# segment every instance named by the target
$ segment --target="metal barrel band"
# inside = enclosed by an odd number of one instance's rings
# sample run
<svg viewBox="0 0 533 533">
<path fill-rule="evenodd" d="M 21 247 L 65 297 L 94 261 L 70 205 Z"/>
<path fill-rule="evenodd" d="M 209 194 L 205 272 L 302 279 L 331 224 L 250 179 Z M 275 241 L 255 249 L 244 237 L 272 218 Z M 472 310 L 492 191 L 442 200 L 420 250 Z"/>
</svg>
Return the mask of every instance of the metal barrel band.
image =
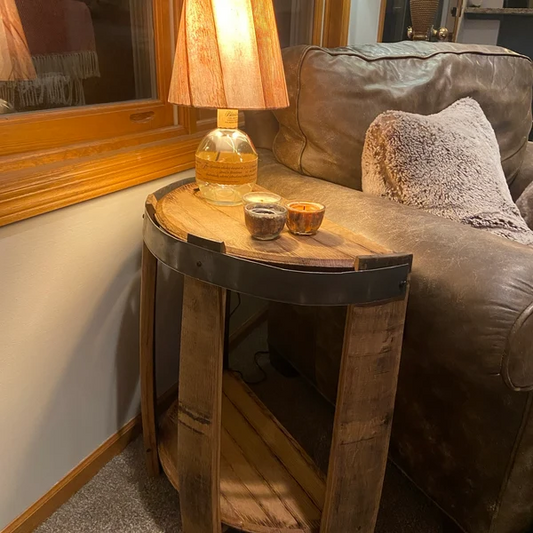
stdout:
<svg viewBox="0 0 533 533">
<path fill-rule="evenodd" d="M 175 238 L 157 224 L 153 210 L 146 208 L 143 233 L 145 243 L 155 257 L 170 268 L 187 276 L 240 293 L 272 301 L 299 305 L 318 306 L 341 306 L 353 304 L 368 304 L 401 298 L 405 295 L 410 268 L 409 264 L 361 271 L 325 272 L 295 270 L 278 267 L 231 256 L 217 251 Z M 174 188 L 174 184 L 164 190 L 165 194 Z M 163 191 L 158 191 L 156 197 Z"/>
</svg>

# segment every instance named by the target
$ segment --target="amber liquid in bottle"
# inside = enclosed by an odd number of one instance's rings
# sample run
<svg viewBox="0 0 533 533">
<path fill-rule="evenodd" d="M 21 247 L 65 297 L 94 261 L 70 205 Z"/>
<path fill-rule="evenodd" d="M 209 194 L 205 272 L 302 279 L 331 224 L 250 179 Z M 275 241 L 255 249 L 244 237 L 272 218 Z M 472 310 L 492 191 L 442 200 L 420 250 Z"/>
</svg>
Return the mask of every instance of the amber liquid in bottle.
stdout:
<svg viewBox="0 0 533 533">
<path fill-rule="evenodd" d="M 218 128 L 210 132 L 202 141 L 196 153 L 196 180 L 203 198 L 212 203 L 220 205 L 238 205 L 242 203 L 242 196 L 252 190 L 257 180 L 258 155 L 248 135 L 238 129 L 238 112 L 234 110 L 218 110 Z"/>
</svg>

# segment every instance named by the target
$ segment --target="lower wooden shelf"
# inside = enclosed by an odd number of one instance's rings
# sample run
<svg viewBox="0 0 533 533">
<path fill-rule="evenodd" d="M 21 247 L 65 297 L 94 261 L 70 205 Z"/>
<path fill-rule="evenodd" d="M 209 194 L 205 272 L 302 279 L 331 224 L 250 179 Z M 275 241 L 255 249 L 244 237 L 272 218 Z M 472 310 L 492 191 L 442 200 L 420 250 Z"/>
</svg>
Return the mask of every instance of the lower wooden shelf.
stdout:
<svg viewBox="0 0 533 533">
<path fill-rule="evenodd" d="M 222 523 L 252 533 L 318 533 L 325 496 L 325 478 L 308 455 L 258 399 L 244 382 L 231 373 L 225 373 L 223 387 L 220 500 Z M 177 418 L 178 406 L 176 401 L 162 417 L 159 435 L 159 454 L 162 467 L 173 485 L 179 491 L 177 464 Z"/>
</svg>

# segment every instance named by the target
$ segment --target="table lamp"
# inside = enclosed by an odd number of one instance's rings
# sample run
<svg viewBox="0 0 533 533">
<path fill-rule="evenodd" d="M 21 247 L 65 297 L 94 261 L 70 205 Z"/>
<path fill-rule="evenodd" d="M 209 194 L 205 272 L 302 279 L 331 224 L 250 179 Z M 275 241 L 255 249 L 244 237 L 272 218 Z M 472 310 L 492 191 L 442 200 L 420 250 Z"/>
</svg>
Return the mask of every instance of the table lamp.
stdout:
<svg viewBox="0 0 533 533">
<path fill-rule="evenodd" d="M 15 0 L 0 0 L 0 82 L 8 82 L 35 79 L 36 73 L 18 11 Z"/>
<path fill-rule="evenodd" d="M 289 103 L 276 23 L 272 0 L 184 0 L 169 98 L 171 103 L 202 108 L 217 108 L 217 129 L 210 132 L 201 142 L 196 154 L 196 180 L 202 195 L 207 201 L 221 205 L 237 205 L 242 203 L 242 195 L 251 191 L 256 181 L 258 160 L 257 152 L 247 134 L 238 129 L 238 110 L 273 109 L 287 107 Z"/>
</svg>

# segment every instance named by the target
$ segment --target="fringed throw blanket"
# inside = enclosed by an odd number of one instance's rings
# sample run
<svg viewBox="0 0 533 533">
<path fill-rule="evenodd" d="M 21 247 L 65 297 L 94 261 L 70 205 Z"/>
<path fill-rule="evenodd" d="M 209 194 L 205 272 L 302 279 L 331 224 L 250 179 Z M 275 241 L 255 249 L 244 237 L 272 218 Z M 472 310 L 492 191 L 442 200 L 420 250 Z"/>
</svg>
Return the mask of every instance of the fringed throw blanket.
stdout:
<svg viewBox="0 0 533 533">
<path fill-rule="evenodd" d="M 0 83 L 0 97 L 14 105 L 17 110 L 40 106 L 48 107 L 85 105 L 85 98 L 82 81 L 92 77 L 100 77 L 91 13 L 86 4 L 79 0 L 15 0 L 26 37 L 37 76 L 35 80 L 22 80 Z M 2 4 L 8 0 L 0 0 Z"/>
</svg>

